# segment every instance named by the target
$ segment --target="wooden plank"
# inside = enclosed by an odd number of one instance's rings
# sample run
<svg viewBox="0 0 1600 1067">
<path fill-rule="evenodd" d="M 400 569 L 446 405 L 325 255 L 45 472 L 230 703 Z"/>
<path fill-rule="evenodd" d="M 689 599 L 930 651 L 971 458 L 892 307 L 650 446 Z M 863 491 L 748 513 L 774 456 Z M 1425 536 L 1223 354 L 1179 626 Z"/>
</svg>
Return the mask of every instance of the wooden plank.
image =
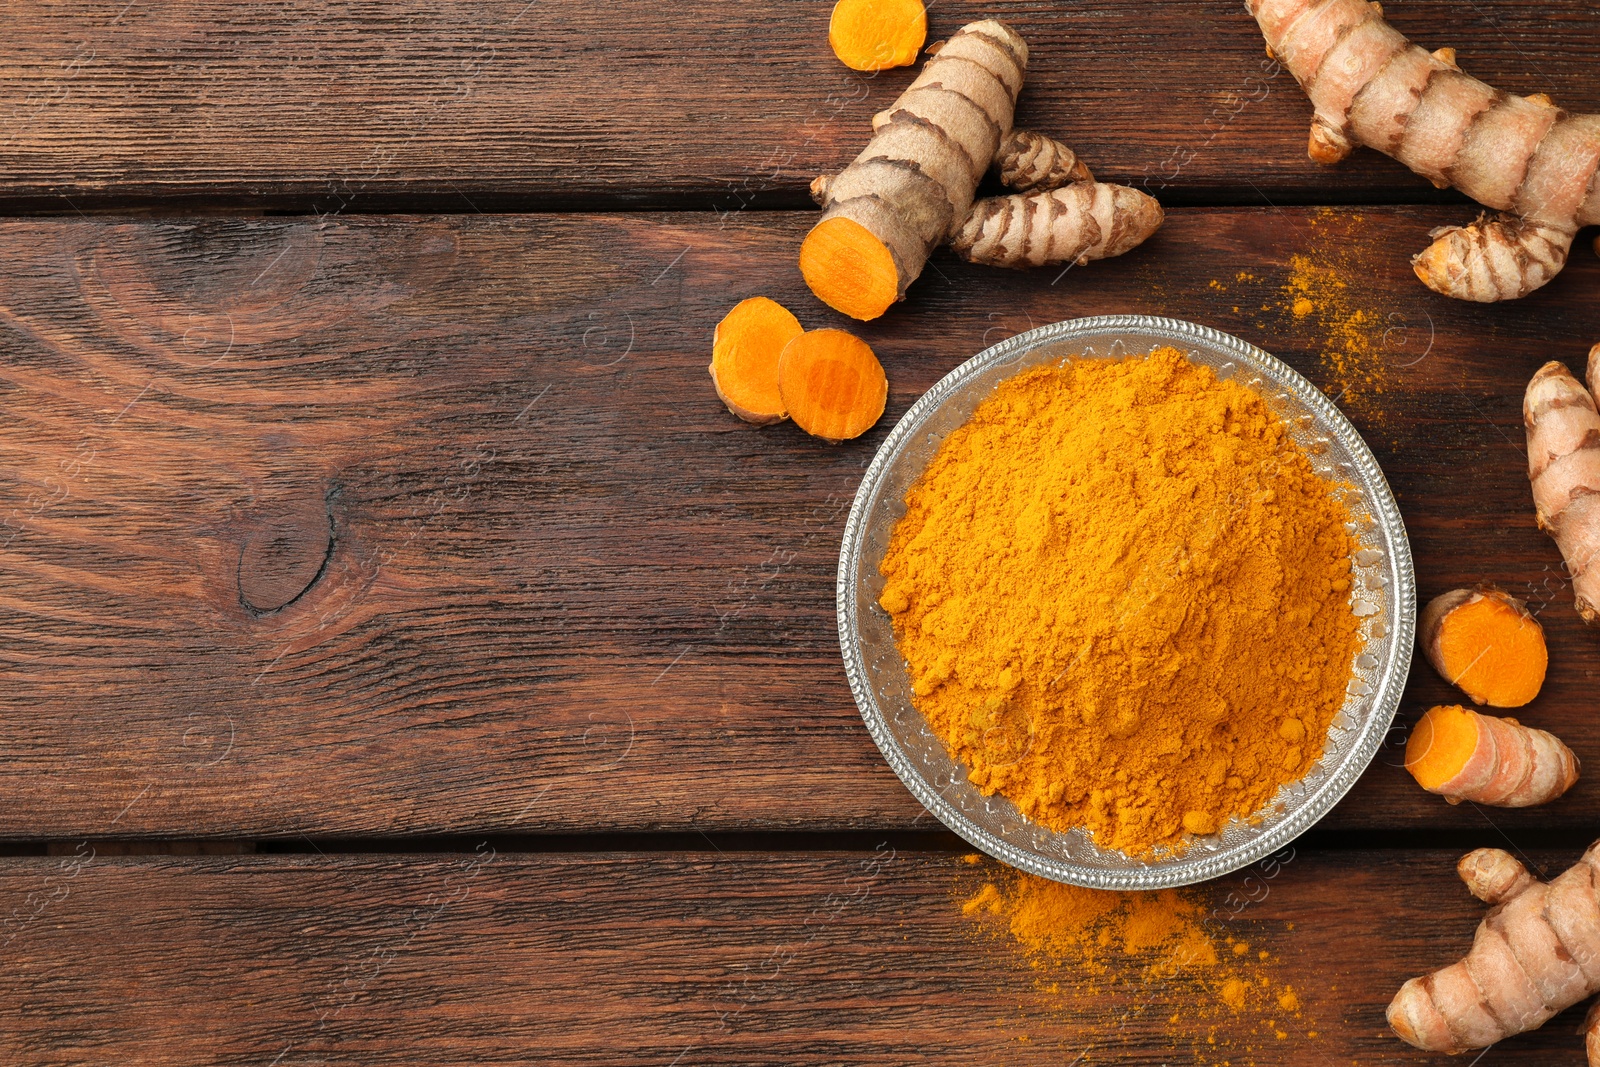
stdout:
<svg viewBox="0 0 1600 1067">
<path fill-rule="evenodd" d="M 1054 1064 L 1082 1062 L 1396 1065 L 1438 1062 L 1387 1034 L 1382 1010 L 1403 980 L 1464 954 L 1483 908 L 1454 879 L 1454 855 L 1436 851 L 1304 854 L 1199 889 L 1204 933 L 1224 959 L 1149 976 L 1157 952 L 1110 958 L 1106 972 L 1093 975 L 1070 959 L 1034 967 L 1012 939 L 961 906 L 996 870 L 965 865 L 955 854 L 899 851 L 889 844 L 875 851 L 810 854 L 605 854 L 376 857 L 100 858 L 0 861 L 0 904 L 9 915 L 0 980 L 0 1055 L 18 1066 L 134 1061 L 149 1067 L 252 1064 L 890 1064 Z M 1493 1063 L 1580 1062 L 1577 1009 L 1494 1048 Z M 1257 984 L 1239 1012 L 1228 1008 L 1219 991 L 1230 976 Z M 1287 987 L 1303 1002 L 1296 1012 L 1272 1003 Z M 1249 946 L 1235 957 L 1227 939 Z"/>
<path fill-rule="evenodd" d="M 1576 362 L 1600 333 L 1600 263 L 1584 250 L 1547 290 L 1508 307 L 1445 302 L 1411 279 L 1406 257 L 1457 209 L 1179 210 L 1147 248 L 1080 272 L 1012 274 L 937 259 L 908 302 L 861 330 L 888 366 L 892 392 L 885 422 L 857 443 L 831 449 L 785 426 L 753 431 L 722 411 L 704 374 L 712 325 L 741 296 L 766 292 L 795 308 L 808 326 L 843 325 L 805 293 L 791 258 L 806 221 L 800 214 L 670 215 L 303 219 L 13 220 L 0 225 L 0 315 L 4 322 L 0 433 L 0 709 L 0 839 L 911 827 L 923 813 L 883 763 L 857 718 L 838 658 L 832 594 L 840 530 L 863 466 L 896 417 L 960 360 L 1021 329 L 1079 315 L 1138 311 L 1190 317 L 1261 343 L 1341 398 L 1393 479 L 1412 537 L 1423 596 L 1486 577 L 1529 595 L 1548 628 L 1553 665 L 1545 693 L 1521 714 L 1567 738 L 1590 766 L 1600 765 L 1589 685 L 1600 651 L 1571 608 L 1553 545 L 1534 527 L 1521 447 L 1520 394 L 1530 372 L 1553 355 Z M 1331 822 L 1344 828 L 1593 826 L 1600 795 L 1586 780 L 1557 805 L 1522 813 L 1453 809 L 1413 787 L 1391 747 Z M 1452 693 L 1419 667 L 1402 718 Z M 1327 272 L 1316 306 L 1297 315 L 1298 284 Z"/>
<path fill-rule="evenodd" d="M 829 3 L 765 0 L 733 6 L 702 0 L 673 5 L 492 2 L 238 5 L 224 1 L 138 3 L 98 0 L 68 6 L 34 1 L 8 7 L 8 35 L 0 45 L 0 91 L 12 104 L 0 121 L 0 203 L 58 212 L 140 203 L 223 202 L 325 212 L 426 208 L 457 211 L 609 206 L 798 206 L 813 175 L 836 169 L 861 149 L 869 117 L 909 82 L 909 70 L 864 77 L 843 69 L 825 43 Z M 1238 0 L 1069 5 L 999 0 L 981 11 L 935 6 L 930 17 L 935 37 L 982 13 L 1012 20 L 1034 47 L 1023 120 L 1072 140 L 1103 178 L 1148 183 L 1173 201 L 1238 203 L 1335 198 L 1433 200 L 1428 184 L 1368 152 L 1331 171 L 1305 158 L 1310 108 L 1290 77 L 1266 60 L 1258 31 Z M 1516 92 L 1546 91 L 1574 110 L 1600 110 L 1591 57 L 1600 37 L 1600 11 L 1582 0 L 1461 5 L 1444 0 L 1402 0 L 1389 6 L 1395 24 L 1428 46 L 1455 45 L 1466 68 Z"/>
</svg>

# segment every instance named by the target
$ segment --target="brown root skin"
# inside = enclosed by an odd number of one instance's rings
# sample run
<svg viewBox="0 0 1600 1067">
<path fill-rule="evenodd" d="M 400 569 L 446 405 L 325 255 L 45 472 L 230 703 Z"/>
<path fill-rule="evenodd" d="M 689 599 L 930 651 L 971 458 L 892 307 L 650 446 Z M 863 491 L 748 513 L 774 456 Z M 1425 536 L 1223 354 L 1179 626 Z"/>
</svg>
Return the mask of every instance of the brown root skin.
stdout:
<svg viewBox="0 0 1600 1067">
<path fill-rule="evenodd" d="M 970 262 L 1009 268 L 1024 268 L 1066 263 L 1081 264 L 1122 254 L 1141 243 L 1160 226 L 1165 216 L 1157 200 L 1130 187 L 1087 182 L 1048 191 L 991 198 L 978 202 L 952 241 L 953 251 Z"/>
<path fill-rule="evenodd" d="M 1013 129 L 1002 141 L 996 153 L 994 164 L 1004 185 L 1018 192 L 1029 192 L 1049 190 L 1075 183 L 1093 181 L 1093 176 L 1071 148 L 1051 137 L 1031 131 Z"/>
<path fill-rule="evenodd" d="M 999 142 L 992 165 L 1003 185 L 1016 191 L 1027 192 L 1046 190 L 1084 181 L 1094 181 L 1092 173 L 1072 149 L 1057 139 L 1034 131 L 1013 129 Z M 894 111 L 892 107 L 873 115 L 872 128 L 875 134 L 889 121 Z M 813 182 L 812 198 L 822 203 Z"/>
<path fill-rule="evenodd" d="M 1418 640 L 1425 657 L 1442 678 L 1463 691 L 1475 704 L 1509 708 L 1524 706 L 1538 695 L 1549 661 L 1542 628 L 1523 602 L 1487 582 L 1473 589 L 1454 589 L 1435 598 L 1424 607 L 1419 619 Z"/>
<path fill-rule="evenodd" d="M 1455 1053 L 1487 1046 L 1512 1035 L 1537 1028 L 1554 1015 L 1600 990 L 1600 869 L 1597 864 L 1597 846 L 1591 846 L 1579 862 L 1547 884 L 1530 877 L 1517 862 L 1498 850 L 1480 850 L 1462 861 L 1463 878 L 1472 889 L 1475 877 L 1486 879 L 1478 888 L 1500 887 L 1496 905 L 1484 916 L 1466 958 L 1428 975 L 1406 981 L 1386 1010 L 1390 1026 L 1402 1040 L 1425 1050 Z"/>
<path fill-rule="evenodd" d="M 1571 579 L 1576 606 L 1587 623 L 1600 624 L 1600 514 L 1600 416 L 1590 391 L 1574 378 L 1563 363 L 1552 361 L 1540 368 L 1529 382 L 1523 403 L 1529 462 L 1529 473 L 1538 524 L 1557 542 Z M 1592 348 L 1590 356 L 1591 384 L 1599 363 Z"/>
<path fill-rule="evenodd" d="M 1380 7 L 1365 0 L 1246 0 L 1271 53 L 1286 65 L 1314 106 L 1307 153 L 1320 164 L 1338 163 L 1360 144 L 1388 154 L 1440 187 L 1453 186 L 1484 206 L 1505 213 L 1444 232 L 1413 262 L 1417 275 L 1428 287 L 1453 298 L 1485 302 L 1521 297 L 1547 283 L 1564 265 L 1573 235 L 1582 227 L 1600 222 L 1600 115 L 1567 114 L 1541 94 L 1524 97 L 1498 91 L 1459 70 L 1452 48 L 1426 52 L 1384 21 Z"/>
<path fill-rule="evenodd" d="M 1590 1007 L 1578 1032 L 1585 1037 L 1585 1050 L 1589 1067 L 1600 1067 L 1600 1000 L 1596 1000 Z"/>
<path fill-rule="evenodd" d="M 986 20 L 967 25 L 947 40 L 885 114 L 865 149 L 849 166 L 825 183 L 823 215 L 801 246 L 801 270 L 811 290 L 825 303 L 856 319 L 874 319 L 902 296 L 924 267 L 933 249 L 948 239 L 970 210 L 978 183 L 988 169 L 1003 137 L 1011 130 L 1016 98 L 1022 87 L 1028 52 L 1025 41 L 1003 22 Z M 845 219 L 860 230 L 832 225 Z"/>
</svg>

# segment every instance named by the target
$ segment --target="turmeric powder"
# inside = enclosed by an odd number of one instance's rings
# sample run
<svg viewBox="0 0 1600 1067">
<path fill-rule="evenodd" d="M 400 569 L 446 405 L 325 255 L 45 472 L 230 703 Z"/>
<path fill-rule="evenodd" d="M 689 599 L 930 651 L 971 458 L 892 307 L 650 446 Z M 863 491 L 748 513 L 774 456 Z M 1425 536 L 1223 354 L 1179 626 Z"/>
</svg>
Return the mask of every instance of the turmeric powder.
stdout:
<svg viewBox="0 0 1600 1067">
<path fill-rule="evenodd" d="M 1137 1004 L 1130 1005 L 1121 1021 L 1159 1005 L 1182 1006 L 1166 1020 L 1146 1017 L 1169 1051 L 1187 1047 L 1226 1054 L 1250 1051 L 1240 1041 L 1271 1036 L 1281 1041 L 1290 1036 L 1284 1025 L 1301 1032 L 1313 1025 L 1298 989 L 1286 983 L 1267 951 L 1252 955 L 1249 943 L 1236 937 L 1247 924 L 1219 919 L 1213 904 L 1224 896 L 1222 889 L 1170 889 L 1151 892 L 1116 892 L 1066 885 L 973 858 L 982 880 L 958 876 L 954 894 L 976 937 L 1006 944 L 1016 964 L 1032 977 L 1033 995 L 1023 1002 L 1021 1023 L 1047 1032 L 1064 1023 L 1076 1039 L 1100 1044 L 1112 1034 L 1085 1032 L 1086 1017 L 1105 1014 L 1105 998 L 1135 987 L 1140 991 Z M 1229 1062 L 1196 1054 L 1194 1063 Z M 1098 1008 L 1085 1014 L 1086 1002 Z M 1219 1025 L 1225 1034 L 1218 1048 Z"/>
<path fill-rule="evenodd" d="M 1121 957 L 1135 957 L 1145 967 L 1144 976 L 1151 979 L 1216 967 L 1220 959 L 1212 936 L 1205 930 L 1203 900 L 1194 894 L 1172 889 L 1146 893 L 1104 891 L 1059 883 L 1017 871 L 1001 871 L 961 904 L 964 915 L 975 918 L 990 917 L 1004 923 L 1016 947 L 1031 959 L 1069 962 L 1087 976 L 1103 974 Z"/>
<path fill-rule="evenodd" d="M 1074 361 L 1032 368 L 1005 382 L 949 437 L 911 490 L 881 567 L 886 584 L 879 603 L 892 617 L 918 708 L 981 790 L 1009 797 L 1028 818 L 1059 831 L 1085 827 L 1099 846 L 1138 855 L 1174 848 L 1262 810 L 1281 786 L 1305 776 L 1320 757 L 1330 723 L 1342 704 L 1359 638 L 1349 596 L 1352 541 L 1348 513 L 1260 396 L 1165 347 L 1143 358 Z"/>
</svg>

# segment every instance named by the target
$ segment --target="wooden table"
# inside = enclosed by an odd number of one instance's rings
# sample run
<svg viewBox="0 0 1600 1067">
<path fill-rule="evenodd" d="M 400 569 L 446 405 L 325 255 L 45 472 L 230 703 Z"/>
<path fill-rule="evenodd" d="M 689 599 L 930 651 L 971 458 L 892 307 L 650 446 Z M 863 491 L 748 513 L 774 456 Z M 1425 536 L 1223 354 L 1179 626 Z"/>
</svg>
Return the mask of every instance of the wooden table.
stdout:
<svg viewBox="0 0 1600 1067">
<path fill-rule="evenodd" d="M 1041 973 L 959 905 L 996 867 L 970 865 L 887 769 L 857 717 L 839 662 L 831 598 L 841 525 L 863 467 L 895 418 L 955 364 L 1002 337 L 1055 320 L 1117 311 L 1180 315 L 1256 341 L 1338 396 L 1388 471 L 1409 527 L 1423 596 L 1488 577 L 1530 598 L 1548 632 L 1553 670 L 1527 714 L 1600 767 L 1600 642 L 1578 622 L 1554 547 L 1532 522 L 1519 411 L 1525 379 L 1550 357 L 1577 366 L 1600 333 L 1600 261 L 1581 243 L 1558 281 L 1514 305 L 1470 307 L 1425 292 L 1407 266 L 1431 226 L 1470 219 L 1476 209 L 1367 151 L 1330 171 L 1305 159 L 1308 105 L 1235 0 L 1102 4 L 1009 0 L 932 8 L 935 37 L 985 12 L 1013 21 L 1034 47 L 1022 121 L 1073 142 L 1102 178 L 1145 185 L 1170 208 L 1165 228 L 1136 253 L 1082 270 L 1007 274 L 937 257 L 906 303 L 861 330 L 890 371 L 889 411 L 877 430 L 843 448 L 732 421 L 705 376 L 711 327 L 738 298 L 764 292 L 817 326 L 842 323 L 807 294 L 794 265 L 812 176 L 849 158 L 912 72 L 853 75 L 828 52 L 825 3 L 349 3 L 14 3 L 0 47 L 0 308 L 5 336 L 0 378 L 0 691 L 0 1062 L 7 1064 L 703 1064 L 1423 1063 L 1384 1029 L 1382 1009 L 1401 980 L 1459 956 L 1481 912 L 1451 873 L 1462 850 L 1498 844 L 1560 869 L 1596 834 L 1600 789 L 1584 781 L 1559 803 L 1529 813 L 1449 806 L 1417 789 L 1397 764 L 1406 726 L 1452 692 L 1425 667 L 1414 671 L 1393 740 L 1352 794 L 1273 871 L 1244 871 L 1197 891 L 1304 996 L 1303 1019 L 1228 1018 L 1178 1040 L 1170 1022 L 1213 994 L 1203 983 Z M 1600 12 L 1581 0 L 1391 0 L 1393 22 L 1501 87 L 1599 111 Z M 1572 1012 L 1483 1056 L 1483 1064 L 1582 1062 Z M 1315 309 L 1296 314 L 1297 286 L 1316 284 Z"/>
</svg>

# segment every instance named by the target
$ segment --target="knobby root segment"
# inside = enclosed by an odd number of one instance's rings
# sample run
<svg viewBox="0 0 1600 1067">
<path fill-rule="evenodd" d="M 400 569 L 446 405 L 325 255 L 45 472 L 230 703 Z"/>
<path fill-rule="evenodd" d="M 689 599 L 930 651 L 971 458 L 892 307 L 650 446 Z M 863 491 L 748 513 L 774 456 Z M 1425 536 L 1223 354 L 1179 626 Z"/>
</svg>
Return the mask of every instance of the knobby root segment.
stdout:
<svg viewBox="0 0 1600 1067">
<path fill-rule="evenodd" d="M 1030 192 L 1054 189 L 1074 183 L 1093 181 L 1092 173 L 1071 148 L 1049 136 L 1025 130 L 1013 130 L 1002 140 L 993 163 L 1004 186 L 1019 192 Z"/>
<path fill-rule="evenodd" d="M 712 360 L 709 369 L 717 394 L 732 414 L 749 423 L 765 425 L 781 421 L 787 417 L 779 389 L 779 361 L 785 346 L 804 332 L 796 317 L 781 305 L 766 297 L 752 297 L 740 302 L 720 322 L 714 331 Z"/>
<path fill-rule="evenodd" d="M 1246 0 L 1273 54 L 1283 60 L 1315 107 L 1308 152 L 1318 163 L 1337 163 L 1359 144 L 1392 156 L 1441 188 L 1451 186 L 1502 214 L 1483 217 L 1471 225 L 1434 232 L 1435 243 L 1412 261 L 1417 275 L 1428 287 L 1450 297 L 1483 302 L 1520 297 L 1547 283 L 1561 269 L 1578 228 L 1600 222 L 1600 115 L 1566 113 L 1542 94 L 1524 97 L 1502 92 L 1460 71 L 1451 48 L 1428 53 L 1384 22 L 1379 5 L 1362 0 Z"/>
<path fill-rule="evenodd" d="M 1458 862 L 1457 872 L 1474 897 L 1492 906 L 1505 902 L 1527 888 L 1534 882 L 1534 878 L 1516 858 L 1497 848 L 1482 848 L 1466 855 Z"/>
<path fill-rule="evenodd" d="M 1579 777 L 1579 761 L 1569 748 L 1548 732 L 1524 726 L 1513 719 L 1483 715 L 1460 706 L 1436 706 L 1423 715 L 1407 744 L 1405 766 L 1421 786 L 1456 803 L 1464 800 L 1501 807 L 1530 807 L 1559 798 Z"/>
<path fill-rule="evenodd" d="M 1022 38 L 1000 21 L 984 20 L 963 27 L 931 57 L 908 89 L 895 102 L 859 157 L 827 183 L 823 217 L 805 240 L 800 259 L 802 273 L 815 295 L 836 309 L 859 320 L 879 317 L 919 277 L 929 255 L 966 217 L 979 182 L 1011 127 L 1016 99 L 1023 82 L 1028 50 Z"/>
<path fill-rule="evenodd" d="M 1537 1028 L 1561 1011 L 1600 990 L 1600 846 L 1591 846 L 1578 863 L 1547 884 L 1536 879 L 1513 857 L 1498 849 L 1480 850 L 1463 859 L 1459 869 L 1470 890 L 1494 906 L 1480 924 L 1470 951 L 1461 961 L 1405 983 L 1388 1006 L 1387 1017 L 1393 1032 L 1412 1045 L 1427 1050 L 1453 1053 L 1485 1047 L 1504 1038 Z M 1591 1051 L 1598 1044 L 1591 1028 L 1588 1040 Z M 1484 872 L 1494 872 L 1487 884 Z"/>
<path fill-rule="evenodd" d="M 844 331 L 824 329 L 807 332 L 789 342 L 783 351 L 779 371 L 780 392 L 789 417 L 806 432 L 834 443 L 860 436 L 880 419 L 886 403 L 887 381 L 881 365 L 868 344 Z"/>
<path fill-rule="evenodd" d="M 1547 671 L 1548 655 L 1542 628 L 1522 601 L 1487 583 L 1475 589 L 1456 589 L 1434 598 L 1423 610 L 1419 625 L 1419 640 L 1427 660 L 1444 679 L 1462 690 L 1477 704 L 1498 707 L 1521 707 L 1537 696 Z"/>
<path fill-rule="evenodd" d="M 1559 361 L 1548 362 L 1535 373 L 1526 390 L 1523 411 L 1527 434 L 1529 470 L 1538 523 L 1557 543 L 1571 579 L 1577 609 L 1588 624 L 1600 624 L 1600 567 L 1594 566 L 1600 552 L 1600 417 L 1592 393 L 1600 366 L 1600 344 L 1590 350 L 1587 372 L 1590 388 L 1586 390 Z"/>
<path fill-rule="evenodd" d="M 849 68 L 859 71 L 875 71 L 910 65 L 916 60 L 927 35 L 926 12 L 922 0 L 838 0 L 832 11 L 829 28 L 829 42 L 836 56 Z"/>
<path fill-rule="evenodd" d="M 956 254 L 972 262 L 1003 267 L 1022 268 L 1064 263 L 1083 264 L 1093 260 L 1120 255 L 1141 243 L 1160 226 L 1165 214 L 1156 199 L 1130 187 L 1086 182 L 1047 191 L 983 199 L 975 205 L 951 243 Z"/>
</svg>

